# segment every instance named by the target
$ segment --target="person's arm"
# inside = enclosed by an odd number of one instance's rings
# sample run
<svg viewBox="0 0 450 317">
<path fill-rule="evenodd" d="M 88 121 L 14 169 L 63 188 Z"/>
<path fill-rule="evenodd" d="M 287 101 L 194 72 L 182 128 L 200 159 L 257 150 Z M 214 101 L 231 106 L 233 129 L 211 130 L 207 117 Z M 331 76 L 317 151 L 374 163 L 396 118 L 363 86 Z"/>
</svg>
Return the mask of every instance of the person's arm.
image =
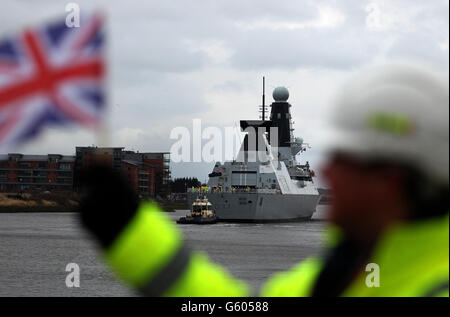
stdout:
<svg viewBox="0 0 450 317">
<path fill-rule="evenodd" d="M 199 296 L 203 297 L 218 296 L 237 296 L 241 297 L 249 295 L 247 285 L 235 279 L 224 269 L 208 260 L 207 256 L 200 252 L 191 250 L 185 243 L 181 234 L 178 229 L 159 209 L 157 205 L 148 203 L 140 205 L 135 215 L 121 232 L 111 246 L 105 250 L 105 260 L 111 268 L 125 283 L 138 290 L 145 296 Z"/>
<path fill-rule="evenodd" d="M 134 289 L 147 296 L 237 296 L 241 297 L 250 295 L 248 285 L 232 277 L 225 269 L 209 260 L 205 254 L 189 249 L 176 225 L 163 214 L 155 203 L 145 203 L 138 205 L 135 195 L 118 173 L 106 168 L 97 168 L 82 174 L 81 181 L 85 186 L 86 195 L 83 200 L 80 209 L 82 222 L 98 240 L 102 246 L 106 263 L 121 280 Z"/>
</svg>

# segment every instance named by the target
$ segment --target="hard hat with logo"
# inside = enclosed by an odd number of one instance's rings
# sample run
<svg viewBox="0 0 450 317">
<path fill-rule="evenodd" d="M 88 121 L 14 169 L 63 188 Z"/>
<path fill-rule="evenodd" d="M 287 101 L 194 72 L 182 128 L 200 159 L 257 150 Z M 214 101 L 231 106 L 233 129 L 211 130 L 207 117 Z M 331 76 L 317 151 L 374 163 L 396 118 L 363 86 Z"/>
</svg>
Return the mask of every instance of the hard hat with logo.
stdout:
<svg viewBox="0 0 450 317">
<path fill-rule="evenodd" d="M 414 168 L 434 181 L 447 185 L 449 181 L 449 100 L 448 77 L 431 68 L 423 65 L 401 64 L 392 64 L 375 67 L 360 74 L 348 82 L 338 97 L 332 121 L 336 129 L 328 147 L 328 151 L 348 153 L 367 160 L 380 160 L 405 164 Z"/>
</svg>

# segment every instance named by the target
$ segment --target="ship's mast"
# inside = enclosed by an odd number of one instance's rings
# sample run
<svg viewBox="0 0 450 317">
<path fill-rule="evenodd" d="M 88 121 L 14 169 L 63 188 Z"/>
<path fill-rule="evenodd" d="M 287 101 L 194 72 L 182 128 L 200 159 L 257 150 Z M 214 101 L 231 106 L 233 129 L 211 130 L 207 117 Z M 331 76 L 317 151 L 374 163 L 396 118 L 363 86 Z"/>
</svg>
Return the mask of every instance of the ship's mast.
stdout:
<svg viewBox="0 0 450 317">
<path fill-rule="evenodd" d="M 261 110 L 260 110 L 262 113 L 261 117 L 262 121 L 265 121 L 265 114 L 266 110 L 265 101 L 265 78 L 263 75 L 263 82 L 262 89 L 263 87 L 262 102 L 262 106 L 260 106 Z"/>
<path fill-rule="evenodd" d="M 262 112 L 263 110 L 262 115 L 262 120 L 265 121 L 265 78 L 263 75 L 263 87 L 262 104 L 262 109 L 263 107 Z"/>
</svg>

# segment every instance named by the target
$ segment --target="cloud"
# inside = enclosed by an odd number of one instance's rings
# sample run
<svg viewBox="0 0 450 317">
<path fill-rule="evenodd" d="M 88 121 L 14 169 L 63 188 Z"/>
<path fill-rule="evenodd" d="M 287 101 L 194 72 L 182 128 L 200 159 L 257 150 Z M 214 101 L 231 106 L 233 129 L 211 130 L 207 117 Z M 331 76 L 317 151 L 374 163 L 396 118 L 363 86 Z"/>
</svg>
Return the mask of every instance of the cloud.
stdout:
<svg viewBox="0 0 450 317">
<path fill-rule="evenodd" d="M 193 118 L 202 118 L 203 126 L 231 126 L 240 119 L 258 119 L 257 107 L 261 102 L 261 77 L 266 76 L 266 103 L 271 103 L 271 91 L 275 86 L 284 85 L 290 89 L 296 133 L 312 144 L 312 149 L 304 156 L 313 165 L 324 158 L 320 144 L 330 130 L 325 119 L 332 106 L 332 97 L 342 82 L 361 67 L 390 60 L 422 59 L 448 72 L 448 23 L 448 1 L 396 0 L 350 0 L 340 1 L 310 0 L 300 1 L 284 0 L 275 2 L 271 0 L 244 1 L 240 0 L 199 1 L 193 0 L 165 1 L 138 1 L 78 0 L 82 11 L 100 7 L 108 13 L 110 84 L 108 123 L 110 144 L 142 151 L 168 151 L 173 141 L 169 137 L 171 129 L 177 126 L 191 127 Z M 64 16 L 65 3 L 56 0 L 28 1 L 3 0 L 0 15 L 0 34 L 42 22 L 50 17 Z M 76 145 L 87 145 L 106 141 L 91 131 L 73 130 L 49 130 L 39 139 L 18 149 L 26 153 L 60 152 L 64 154 L 72 154 Z M 177 165 L 173 172 L 174 177 L 204 175 L 210 171 L 210 164 Z"/>
<path fill-rule="evenodd" d="M 378 51 L 376 38 L 367 38 L 363 31 L 355 31 L 344 33 L 335 29 L 330 30 L 286 31 L 282 32 L 270 31 L 256 31 L 242 34 L 239 42 L 235 44 L 237 53 L 232 58 L 232 65 L 237 68 L 252 69 L 265 69 L 281 68 L 287 70 L 299 68 L 308 68 L 321 67 L 335 69 L 359 67 L 363 64 L 371 61 L 376 55 Z"/>
<path fill-rule="evenodd" d="M 292 20 L 291 21 L 283 19 L 275 20 L 272 18 L 265 18 L 259 19 L 249 22 L 245 22 L 239 21 L 234 23 L 238 27 L 246 30 L 265 29 L 274 30 L 285 29 L 290 30 L 312 28 L 333 28 L 341 25 L 345 22 L 346 18 L 338 9 L 328 6 L 320 6 L 317 8 L 318 12 L 316 17 L 312 19 L 304 21 Z"/>
<path fill-rule="evenodd" d="M 390 59 L 401 60 L 421 60 L 426 61 L 430 64 L 443 69 L 448 69 L 449 64 L 448 47 L 446 51 L 444 46 L 436 38 L 434 39 L 424 34 L 417 34 L 413 36 L 409 34 L 399 37 L 392 45 L 386 54 Z"/>
</svg>

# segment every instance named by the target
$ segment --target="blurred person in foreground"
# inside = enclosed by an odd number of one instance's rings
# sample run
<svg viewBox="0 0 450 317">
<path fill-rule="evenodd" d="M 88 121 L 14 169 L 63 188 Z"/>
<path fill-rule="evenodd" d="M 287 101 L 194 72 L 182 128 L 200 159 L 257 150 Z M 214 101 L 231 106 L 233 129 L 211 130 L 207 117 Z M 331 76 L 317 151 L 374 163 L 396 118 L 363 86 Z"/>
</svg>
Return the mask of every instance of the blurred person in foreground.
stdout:
<svg viewBox="0 0 450 317">
<path fill-rule="evenodd" d="M 81 206 L 81 220 L 101 243 L 106 261 L 110 267 L 124 282 L 148 296 L 326 296 L 449 296 L 449 208 L 448 204 L 449 182 L 449 107 L 448 82 L 432 69 L 415 65 L 390 65 L 369 70 L 352 79 L 342 90 L 335 107 L 334 123 L 336 131 L 329 147 L 329 160 L 324 169 L 324 174 L 331 187 L 333 198 L 330 214 L 330 227 L 327 231 L 327 249 L 323 257 L 313 257 L 301 262 L 288 271 L 278 273 L 268 279 L 259 292 L 251 293 L 247 285 L 231 276 L 226 270 L 210 261 L 203 253 L 188 248 L 176 226 L 152 203 L 138 204 L 134 195 L 118 174 L 105 168 L 98 168 L 85 173 L 82 178 L 86 186 L 87 195 Z M 367 268 L 377 267 L 377 276 L 371 281 Z"/>
</svg>

